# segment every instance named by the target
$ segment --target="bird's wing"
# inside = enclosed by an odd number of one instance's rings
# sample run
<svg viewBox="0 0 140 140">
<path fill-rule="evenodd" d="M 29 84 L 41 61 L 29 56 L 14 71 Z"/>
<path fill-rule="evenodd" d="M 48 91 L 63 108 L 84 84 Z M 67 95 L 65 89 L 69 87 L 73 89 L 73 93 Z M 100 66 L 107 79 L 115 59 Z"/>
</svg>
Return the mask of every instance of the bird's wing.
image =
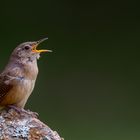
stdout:
<svg viewBox="0 0 140 140">
<path fill-rule="evenodd" d="M 10 89 L 14 86 L 8 83 L 5 82 L 8 80 L 8 76 L 0 75 L 0 103 L 4 97 L 9 91 L 10 90 L 12 90 Z"/>
<path fill-rule="evenodd" d="M 13 67 L 12 69 L 8 70 L 5 72 L 5 71 L 0 74 L 0 102 L 2 101 L 5 96 L 9 91 L 10 90 L 14 87 L 13 86 L 21 81 L 21 79 L 23 79 L 23 77 L 22 77 L 20 71 L 21 73 L 21 69 L 18 67 Z"/>
</svg>

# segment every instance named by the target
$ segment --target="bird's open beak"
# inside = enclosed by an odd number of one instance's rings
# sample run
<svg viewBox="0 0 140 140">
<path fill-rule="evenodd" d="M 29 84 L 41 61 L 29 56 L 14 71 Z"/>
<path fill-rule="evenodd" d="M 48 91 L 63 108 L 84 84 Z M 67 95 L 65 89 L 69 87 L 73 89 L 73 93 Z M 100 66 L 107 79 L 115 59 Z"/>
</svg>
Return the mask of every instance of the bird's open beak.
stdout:
<svg viewBox="0 0 140 140">
<path fill-rule="evenodd" d="M 44 38 L 38 41 L 35 42 L 37 43 L 33 43 L 32 48 L 32 52 L 40 53 L 43 52 L 52 52 L 52 50 L 46 50 L 40 49 L 42 50 L 37 50 L 37 46 L 44 41 L 48 39 L 49 38 Z"/>
</svg>

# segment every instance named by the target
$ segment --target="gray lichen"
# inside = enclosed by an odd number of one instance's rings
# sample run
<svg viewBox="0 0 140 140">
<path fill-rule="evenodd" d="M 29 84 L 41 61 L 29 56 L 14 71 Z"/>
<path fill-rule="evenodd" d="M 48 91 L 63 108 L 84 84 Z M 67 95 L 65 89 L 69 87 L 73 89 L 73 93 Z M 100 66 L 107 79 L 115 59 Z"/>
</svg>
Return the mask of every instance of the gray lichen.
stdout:
<svg viewBox="0 0 140 140">
<path fill-rule="evenodd" d="M 15 127 L 14 131 L 11 135 L 14 137 L 20 138 L 24 138 L 28 137 L 29 134 L 29 130 L 30 128 L 27 123 L 27 120 L 23 120 L 19 122 L 18 122 Z"/>
</svg>

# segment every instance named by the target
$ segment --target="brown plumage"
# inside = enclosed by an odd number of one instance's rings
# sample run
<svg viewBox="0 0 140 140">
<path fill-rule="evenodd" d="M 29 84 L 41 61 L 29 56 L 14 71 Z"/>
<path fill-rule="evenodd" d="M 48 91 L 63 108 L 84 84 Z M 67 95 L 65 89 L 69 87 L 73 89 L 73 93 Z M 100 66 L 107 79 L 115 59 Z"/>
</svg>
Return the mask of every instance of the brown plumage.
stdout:
<svg viewBox="0 0 140 140">
<path fill-rule="evenodd" d="M 12 53 L 10 57 L 10 59 L 7 65 L 3 71 L 0 75 L 0 107 L 6 106 L 13 105 L 17 107 L 24 108 L 25 104 L 26 104 L 27 100 L 32 92 L 34 88 L 35 83 L 38 73 L 37 59 L 39 59 L 40 53 L 43 52 L 52 52 L 49 50 L 37 50 L 36 48 L 42 41 L 46 40 L 46 38 L 38 41 L 28 42 L 26 42 L 21 44 L 17 47 L 15 49 Z"/>
</svg>

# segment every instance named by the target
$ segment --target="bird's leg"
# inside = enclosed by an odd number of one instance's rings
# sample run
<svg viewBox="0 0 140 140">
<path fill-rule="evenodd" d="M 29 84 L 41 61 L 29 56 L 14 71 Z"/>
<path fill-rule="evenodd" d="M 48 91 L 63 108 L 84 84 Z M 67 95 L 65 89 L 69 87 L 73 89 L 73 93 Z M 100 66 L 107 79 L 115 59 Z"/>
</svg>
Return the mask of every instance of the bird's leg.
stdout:
<svg viewBox="0 0 140 140">
<path fill-rule="evenodd" d="M 10 105 L 6 106 L 10 109 L 11 109 L 15 110 L 18 114 L 22 115 L 23 113 L 28 114 L 29 114 L 28 111 L 27 111 L 22 108 L 20 108 L 14 105 Z"/>
<path fill-rule="evenodd" d="M 29 110 L 26 111 L 25 109 L 17 107 L 18 106 L 12 105 L 8 105 L 8 108 L 14 109 L 16 111 L 20 114 L 25 113 L 29 115 L 31 115 L 35 117 L 39 116 L 38 115 L 38 113 L 34 112 L 32 112 Z"/>
<path fill-rule="evenodd" d="M 19 113 L 22 113 L 23 111 L 23 109 L 18 107 L 14 105 L 8 105 L 7 107 L 11 109 L 13 109 Z"/>
</svg>

